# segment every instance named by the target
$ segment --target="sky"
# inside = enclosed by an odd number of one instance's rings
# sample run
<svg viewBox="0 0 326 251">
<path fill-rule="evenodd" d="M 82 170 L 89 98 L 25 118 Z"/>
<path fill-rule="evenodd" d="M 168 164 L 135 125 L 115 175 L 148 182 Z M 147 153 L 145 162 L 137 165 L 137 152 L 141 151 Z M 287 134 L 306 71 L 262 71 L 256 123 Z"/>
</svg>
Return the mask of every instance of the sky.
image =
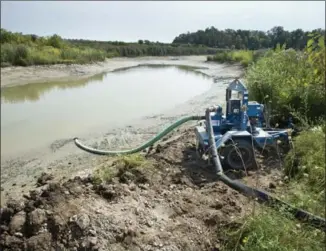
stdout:
<svg viewBox="0 0 326 251">
<path fill-rule="evenodd" d="M 46 36 L 57 34 L 65 38 L 92 39 L 92 40 L 133 42 L 139 39 L 147 39 L 151 41 L 170 42 L 181 33 L 192 32 L 213 26 L 219 29 L 245 29 L 266 31 L 275 26 L 282 26 L 287 30 L 293 30 L 299 28 L 306 30 L 321 28 L 325 29 L 325 1 L 212 1 L 102 1 L 5 1 L 1 1 L 1 28 L 16 32 Z"/>
</svg>

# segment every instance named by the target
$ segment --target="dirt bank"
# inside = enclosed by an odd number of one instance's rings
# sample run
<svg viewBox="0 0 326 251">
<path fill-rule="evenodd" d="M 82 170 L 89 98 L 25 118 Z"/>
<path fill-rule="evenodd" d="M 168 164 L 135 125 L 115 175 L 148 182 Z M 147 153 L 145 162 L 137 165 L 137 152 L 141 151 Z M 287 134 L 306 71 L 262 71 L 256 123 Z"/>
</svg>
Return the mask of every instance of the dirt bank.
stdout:
<svg viewBox="0 0 326 251">
<path fill-rule="evenodd" d="M 19 85 L 57 80 L 68 81 L 72 79 L 82 78 L 86 78 L 99 73 L 112 71 L 121 68 L 133 67 L 142 64 L 168 64 L 181 65 L 198 66 L 198 63 L 202 65 L 206 60 L 206 56 L 185 56 L 183 57 L 151 57 L 129 58 L 116 58 L 108 59 L 104 62 L 82 65 L 61 65 L 39 66 L 17 67 L 7 67 L 1 69 L 1 87 Z"/>
<path fill-rule="evenodd" d="M 98 147 L 104 149 L 124 149 L 136 146 L 152 137 L 165 127 L 177 119 L 182 116 L 194 114 L 203 114 L 206 107 L 215 104 L 224 102 L 225 92 L 225 83 L 236 77 L 241 76 L 242 71 L 241 67 L 216 64 L 217 63 L 207 63 L 205 56 L 174 57 L 155 57 L 137 58 L 133 59 L 129 58 L 116 58 L 107 60 L 106 62 L 89 66 L 85 65 L 81 66 L 54 66 L 5 68 L 1 70 L 1 85 L 5 86 L 21 84 L 32 81 L 38 81 L 43 82 L 54 78 L 85 77 L 99 72 L 116 70 L 116 69 L 136 66 L 140 64 L 163 64 L 182 65 L 200 67 L 199 71 L 211 76 L 215 79 L 213 86 L 208 92 L 199 95 L 185 103 L 164 112 L 164 114 L 154 114 L 153 116 L 141 118 L 130 122 L 127 126 L 110 130 L 91 132 L 86 135 L 71 135 L 71 138 L 66 138 L 58 139 L 45 147 L 40 149 L 32 149 L 24 154 L 8 159 L 3 156 L 1 158 L 1 183 L 2 189 L 1 193 L 2 201 L 3 204 L 9 195 L 18 196 L 30 190 L 37 177 L 43 172 L 51 172 L 57 180 L 63 177 L 69 178 L 73 175 L 78 175 L 87 173 L 91 173 L 94 168 L 102 163 L 105 158 L 88 154 L 83 152 L 74 145 L 72 138 L 76 136 L 80 137 L 86 144 Z M 185 126 L 193 125 L 190 123 Z"/>
<path fill-rule="evenodd" d="M 131 250 L 160 250 L 165 251 L 218 250 L 226 239 L 222 231 L 229 228 L 239 228 L 239 218 L 252 212 L 253 202 L 239 194 L 220 182 L 215 182 L 215 177 L 211 169 L 203 162 L 197 159 L 193 130 L 188 129 L 174 133 L 142 158 L 122 161 L 113 161 L 109 158 L 103 159 L 100 167 L 101 172 L 74 178 L 64 182 L 55 182 L 52 176 L 44 174 L 39 178 L 34 190 L 25 195 L 23 200 L 9 200 L 7 206 L 1 210 L 1 250 L 110 250 L 114 251 Z M 268 189 L 270 180 L 276 182 L 279 178 L 277 169 L 269 169 L 269 173 L 261 169 L 248 175 L 246 183 Z M 230 173 L 230 177 L 236 178 L 241 176 Z"/>
</svg>

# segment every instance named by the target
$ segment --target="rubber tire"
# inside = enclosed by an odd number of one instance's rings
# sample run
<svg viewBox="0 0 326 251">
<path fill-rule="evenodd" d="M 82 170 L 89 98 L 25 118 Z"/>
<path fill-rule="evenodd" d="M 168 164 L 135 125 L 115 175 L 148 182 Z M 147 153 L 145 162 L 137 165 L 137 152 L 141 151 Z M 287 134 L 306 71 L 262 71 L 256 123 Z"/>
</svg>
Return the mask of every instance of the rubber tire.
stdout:
<svg viewBox="0 0 326 251">
<path fill-rule="evenodd" d="M 234 139 L 233 142 L 231 140 L 230 144 L 225 147 L 222 154 L 224 157 L 224 164 L 226 168 L 237 170 L 253 169 L 256 167 L 256 163 L 255 159 L 254 150 L 251 143 L 247 140 L 243 139 Z M 231 154 L 237 154 L 235 147 L 232 145 L 235 143 L 239 149 L 240 150 L 245 150 L 248 154 L 248 158 L 244 159 L 243 158 L 243 163 L 240 159 L 239 163 L 235 163 L 235 162 L 231 160 Z M 243 165 L 244 163 L 245 167 Z"/>
</svg>

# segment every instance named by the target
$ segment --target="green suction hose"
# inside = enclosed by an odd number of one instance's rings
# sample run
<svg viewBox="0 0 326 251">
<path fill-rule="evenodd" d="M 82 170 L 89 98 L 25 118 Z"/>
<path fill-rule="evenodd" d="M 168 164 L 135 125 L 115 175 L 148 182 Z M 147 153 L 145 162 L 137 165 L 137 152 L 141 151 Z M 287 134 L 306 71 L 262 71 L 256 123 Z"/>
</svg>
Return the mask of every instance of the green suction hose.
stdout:
<svg viewBox="0 0 326 251">
<path fill-rule="evenodd" d="M 154 143 L 158 141 L 166 135 L 171 132 L 176 128 L 189 121 L 206 119 L 205 118 L 205 116 L 188 116 L 182 118 L 178 120 L 151 139 L 142 145 L 132 149 L 126 150 L 117 151 L 101 150 L 89 147 L 80 142 L 78 138 L 74 138 L 74 141 L 77 146 L 81 149 L 94 154 L 101 155 L 118 155 L 131 154 L 139 152 L 154 144 Z"/>
</svg>

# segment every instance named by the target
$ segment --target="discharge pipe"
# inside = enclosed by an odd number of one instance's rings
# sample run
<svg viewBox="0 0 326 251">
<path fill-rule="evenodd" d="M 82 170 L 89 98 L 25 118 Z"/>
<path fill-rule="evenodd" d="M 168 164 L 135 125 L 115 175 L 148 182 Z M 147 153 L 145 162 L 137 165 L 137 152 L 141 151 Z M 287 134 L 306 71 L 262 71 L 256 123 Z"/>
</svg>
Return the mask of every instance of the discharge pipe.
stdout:
<svg viewBox="0 0 326 251">
<path fill-rule="evenodd" d="M 127 150 L 115 151 L 105 150 L 101 150 L 97 149 L 87 146 L 81 142 L 80 142 L 78 138 L 74 138 L 74 141 L 77 147 L 88 152 L 99 155 L 120 155 L 131 154 L 139 152 L 154 144 L 166 135 L 171 132 L 176 128 L 189 121 L 196 121 L 205 119 L 205 116 L 187 116 L 178 120 L 169 126 L 154 137 L 148 141 L 141 145 L 135 148 Z"/>
<path fill-rule="evenodd" d="M 270 195 L 264 191 L 250 187 L 236 180 L 232 180 L 223 173 L 223 169 L 219 157 L 214 139 L 214 135 L 213 130 L 211 119 L 210 112 L 212 112 L 212 108 L 208 108 L 206 111 L 206 121 L 209 137 L 209 147 L 218 178 L 224 183 L 233 189 L 246 196 L 256 199 L 259 203 L 264 203 L 268 202 L 268 206 L 276 208 L 281 208 L 292 214 L 295 218 L 300 220 L 306 222 L 314 227 L 326 232 L 326 220 L 323 218 L 312 214 L 301 209 L 296 208 L 287 203 L 276 198 Z"/>
<path fill-rule="evenodd" d="M 215 144 L 214 135 L 211 117 L 210 113 L 216 111 L 216 108 L 214 107 L 210 108 L 207 108 L 205 114 L 206 121 L 208 133 L 209 144 L 210 146 L 214 146 L 216 147 L 211 148 L 211 156 L 213 160 L 215 169 L 216 169 L 216 173 L 222 173 L 223 171 L 219 156 L 218 155 L 216 146 Z"/>
</svg>

